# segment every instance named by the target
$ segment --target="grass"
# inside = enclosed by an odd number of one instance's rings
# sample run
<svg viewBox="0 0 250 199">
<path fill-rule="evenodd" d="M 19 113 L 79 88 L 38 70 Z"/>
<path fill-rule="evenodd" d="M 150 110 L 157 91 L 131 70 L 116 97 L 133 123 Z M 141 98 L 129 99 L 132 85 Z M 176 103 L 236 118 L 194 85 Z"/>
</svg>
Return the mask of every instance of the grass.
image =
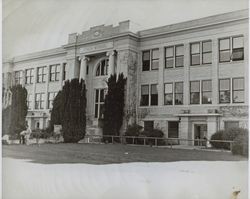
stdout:
<svg viewBox="0 0 250 199">
<path fill-rule="evenodd" d="M 239 156 L 234 156 L 228 152 L 219 152 L 205 151 L 193 150 L 177 149 L 161 148 L 157 148 L 146 146 L 136 146 L 116 144 L 69 144 L 63 143 L 61 144 L 54 144 L 32 145 L 28 146 L 24 145 L 3 145 L 3 157 L 7 157 L 19 159 L 28 159 L 36 163 L 50 164 L 69 163 L 77 163 L 100 164 L 120 163 L 131 162 L 162 162 L 185 161 L 230 161 L 247 160 L 246 158 Z"/>
</svg>

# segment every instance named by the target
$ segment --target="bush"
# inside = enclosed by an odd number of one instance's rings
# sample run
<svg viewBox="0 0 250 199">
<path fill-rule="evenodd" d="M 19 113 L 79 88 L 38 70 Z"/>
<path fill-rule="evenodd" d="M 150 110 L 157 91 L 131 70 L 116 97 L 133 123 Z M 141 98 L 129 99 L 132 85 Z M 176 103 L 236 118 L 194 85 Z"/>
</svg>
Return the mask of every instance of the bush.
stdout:
<svg viewBox="0 0 250 199">
<path fill-rule="evenodd" d="M 244 146 L 238 146 L 242 144 L 245 138 L 248 133 L 247 129 L 239 128 L 230 128 L 232 129 L 225 130 L 221 130 L 217 132 L 211 136 L 211 140 L 222 140 L 231 141 L 235 141 L 240 144 L 234 144 L 237 149 L 234 150 L 238 151 L 240 151 L 244 150 L 240 148 Z M 216 142 L 210 141 L 210 144 L 215 148 L 221 149 L 225 149 L 230 150 L 230 143 L 218 142 Z M 248 142 L 248 139 L 247 140 Z"/>
<path fill-rule="evenodd" d="M 239 155 L 248 156 L 248 130 L 246 129 L 241 129 L 241 130 L 234 140 L 235 142 L 233 144 L 232 149 L 232 153 L 235 155 Z"/>
<path fill-rule="evenodd" d="M 125 133 L 125 136 L 134 136 L 138 137 L 140 133 L 140 131 L 141 131 L 143 127 L 135 123 L 133 124 L 128 126 L 128 127 Z M 126 138 L 126 143 L 131 144 L 133 143 L 133 138 Z M 137 143 L 138 139 L 134 139 L 134 143 Z"/>
<path fill-rule="evenodd" d="M 156 143 L 155 144 L 155 139 L 153 138 L 163 138 L 164 134 L 161 130 L 157 129 L 152 129 L 150 132 L 149 130 L 145 131 L 145 130 L 140 133 L 139 137 L 148 137 L 150 138 L 146 139 L 146 144 L 149 145 L 155 145 Z M 165 141 L 160 139 L 157 140 L 157 145 L 165 145 Z M 138 144 L 144 144 L 144 139 L 140 138 L 142 139 L 138 139 Z"/>
</svg>

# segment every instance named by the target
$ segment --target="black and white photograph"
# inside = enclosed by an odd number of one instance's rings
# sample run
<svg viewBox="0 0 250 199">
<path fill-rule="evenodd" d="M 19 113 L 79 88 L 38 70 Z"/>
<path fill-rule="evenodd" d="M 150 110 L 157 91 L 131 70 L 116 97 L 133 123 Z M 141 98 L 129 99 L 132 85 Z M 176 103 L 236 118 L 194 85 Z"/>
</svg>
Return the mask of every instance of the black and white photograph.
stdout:
<svg viewBox="0 0 250 199">
<path fill-rule="evenodd" d="M 1 144 L 2 156 L 1 161 L 2 199 L 249 199 L 248 170 L 249 136 L 249 0 L 2 0 L 2 83 Z"/>
</svg>

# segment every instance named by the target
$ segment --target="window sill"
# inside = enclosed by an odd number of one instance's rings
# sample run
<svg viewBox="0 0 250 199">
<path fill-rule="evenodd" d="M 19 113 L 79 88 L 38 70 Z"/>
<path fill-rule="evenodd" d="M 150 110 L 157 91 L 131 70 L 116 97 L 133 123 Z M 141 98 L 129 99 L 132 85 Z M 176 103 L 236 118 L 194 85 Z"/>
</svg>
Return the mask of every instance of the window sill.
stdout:
<svg viewBox="0 0 250 199">
<path fill-rule="evenodd" d="M 203 64 L 195 65 L 191 65 L 188 67 L 192 68 L 195 67 L 193 68 L 198 67 L 205 67 L 206 66 L 211 67 L 212 65 L 212 63 L 208 63 L 210 64 Z"/>
<path fill-rule="evenodd" d="M 243 64 L 244 62 L 244 60 L 238 60 L 240 61 L 235 61 L 223 62 L 219 62 L 219 65 L 228 65 L 231 64 L 229 65 L 233 64 L 231 65 L 236 64 Z"/>
</svg>

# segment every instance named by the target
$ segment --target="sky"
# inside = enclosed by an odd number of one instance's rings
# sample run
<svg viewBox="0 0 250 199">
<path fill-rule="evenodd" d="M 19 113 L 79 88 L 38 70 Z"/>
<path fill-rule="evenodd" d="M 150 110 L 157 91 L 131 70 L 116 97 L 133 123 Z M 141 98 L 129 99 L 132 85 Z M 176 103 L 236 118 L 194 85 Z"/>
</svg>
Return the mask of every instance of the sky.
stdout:
<svg viewBox="0 0 250 199">
<path fill-rule="evenodd" d="M 142 30 L 155 27 L 167 25 L 180 22 L 199 18 L 232 11 L 244 9 L 248 8 L 248 0 L 3 0 L 2 4 L 3 12 L 2 20 L 3 48 L 3 58 L 10 58 L 19 55 L 59 47 L 67 43 L 68 34 L 76 32 L 80 33 L 85 30 L 87 30 L 91 27 L 103 24 L 108 25 L 118 25 L 119 21 L 130 20 L 137 26 L 138 30 Z"/>
</svg>

